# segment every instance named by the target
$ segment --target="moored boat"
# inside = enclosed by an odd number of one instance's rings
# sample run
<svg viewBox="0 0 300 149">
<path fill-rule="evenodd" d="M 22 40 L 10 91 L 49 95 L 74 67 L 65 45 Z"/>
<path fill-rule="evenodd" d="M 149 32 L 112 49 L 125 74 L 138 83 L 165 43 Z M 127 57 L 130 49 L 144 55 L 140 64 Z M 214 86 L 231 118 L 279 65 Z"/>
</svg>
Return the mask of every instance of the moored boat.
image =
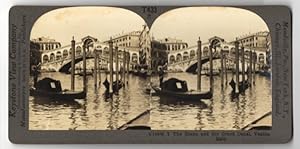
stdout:
<svg viewBox="0 0 300 149">
<path fill-rule="evenodd" d="M 34 96 L 43 97 L 51 99 L 68 100 L 78 99 L 82 99 L 86 97 L 86 92 L 82 91 L 76 91 L 66 90 L 62 90 L 60 81 L 49 78 L 45 78 L 39 81 L 38 81 L 35 87 L 30 88 L 30 96 Z"/>
<path fill-rule="evenodd" d="M 161 87 L 156 86 L 152 86 L 153 90 L 155 91 L 157 95 L 162 96 L 172 97 L 173 99 L 182 100 L 196 100 L 207 99 L 211 99 L 212 97 L 212 92 L 208 91 L 202 92 L 203 91 L 188 90 L 186 82 L 175 78 L 172 78 L 162 83 Z"/>
</svg>

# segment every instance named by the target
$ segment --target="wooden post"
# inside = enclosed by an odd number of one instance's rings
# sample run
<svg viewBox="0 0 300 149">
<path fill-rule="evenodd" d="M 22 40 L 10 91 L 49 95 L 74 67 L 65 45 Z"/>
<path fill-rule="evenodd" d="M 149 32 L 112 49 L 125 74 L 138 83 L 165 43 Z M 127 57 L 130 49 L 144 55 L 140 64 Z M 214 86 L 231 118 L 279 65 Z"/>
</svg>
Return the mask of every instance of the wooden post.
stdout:
<svg viewBox="0 0 300 149">
<path fill-rule="evenodd" d="M 239 92 L 239 42 L 237 41 L 235 41 L 235 59 L 236 67 L 235 71 L 236 79 L 236 84 L 237 88 L 236 86 L 236 91 Z"/>
<path fill-rule="evenodd" d="M 250 54 L 249 59 L 249 71 L 248 74 L 249 72 L 248 76 L 249 78 L 250 88 L 252 85 L 252 65 L 253 61 L 252 63 L 253 59 L 252 49 L 250 49 L 249 56 Z"/>
<path fill-rule="evenodd" d="M 123 67 L 122 76 L 122 80 L 125 86 L 125 80 L 126 82 L 125 78 L 126 66 L 126 52 L 124 48 L 123 53 Z"/>
<path fill-rule="evenodd" d="M 118 81 L 119 83 L 119 59 L 118 48 L 116 45 L 115 50 L 115 59 L 116 63 L 115 61 L 116 65 L 116 71 L 115 69 L 116 80 L 116 88 L 117 90 L 116 91 L 118 92 L 119 85 Z"/>
<path fill-rule="evenodd" d="M 254 72 L 253 81 L 253 85 L 255 85 L 256 77 L 256 66 L 257 58 L 257 54 L 256 53 L 254 49 L 254 53 L 256 54 L 255 56 L 256 56 L 254 60 L 253 61 L 253 74 Z"/>
<path fill-rule="evenodd" d="M 96 84 L 98 84 L 97 77 L 98 63 L 98 57 L 96 49 L 94 49 L 94 86 L 96 89 L 98 85 Z"/>
<path fill-rule="evenodd" d="M 198 42 L 197 58 L 198 62 L 197 63 L 197 90 L 200 91 L 201 91 L 201 76 L 202 64 L 202 60 L 201 62 L 202 58 L 202 54 L 201 45 L 202 47 L 201 43 L 200 36 Z"/>
<path fill-rule="evenodd" d="M 209 55 L 210 69 L 210 92 L 213 93 L 213 58 L 212 60 L 213 56 L 212 49 L 212 45 L 210 45 L 209 48 Z"/>
<path fill-rule="evenodd" d="M 99 82 L 99 87 L 101 87 L 101 64 L 102 66 L 101 62 L 102 63 L 101 59 L 102 55 L 100 55 L 100 50 L 98 54 L 97 52 L 98 58 L 98 68 Z M 100 64 L 99 62 L 100 60 Z"/>
<path fill-rule="evenodd" d="M 71 91 L 74 91 L 75 87 L 75 41 L 73 36 L 71 43 L 71 49 L 72 47 L 71 51 L 72 49 L 71 54 Z"/>
<path fill-rule="evenodd" d="M 112 38 L 110 38 L 109 43 L 109 64 L 110 68 L 109 66 L 110 79 L 109 84 L 110 82 L 109 92 L 112 93 L 113 91 L 113 45 Z"/>
<path fill-rule="evenodd" d="M 226 55 L 224 58 L 225 64 L 225 85 L 229 84 L 228 83 L 228 73 L 227 75 L 228 72 L 227 71 L 228 67 Z"/>
<path fill-rule="evenodd" d="M 89 45 L 83 45 L 83 88 L 84 92 L 87 92 L 87 86 L 86 71 L 86 48 L 88 47 L 85 47 Z"/>
<path fill-rule="evenodd" d="M 242 92 L 244 95 L 245 89 L 245 59 L 244 48 L 242 45 L 241 49 L 241 53 L 242 61 L 241 59 L 242 63 Z"/>
<path fill-rule="evenodd" d="M 127 54 L 126 58 L 127 62 L 127 74 L 129 74 L 130 69 L 129 71 L 130 67 L 130 55 L 129 51 L 126 52 Z"/>
<path fill-rule="evenodd" d="M 225 87 L 224 86 L 224 60 L 223 49 L 221 49 L 221 88 Z"/>
</svg>

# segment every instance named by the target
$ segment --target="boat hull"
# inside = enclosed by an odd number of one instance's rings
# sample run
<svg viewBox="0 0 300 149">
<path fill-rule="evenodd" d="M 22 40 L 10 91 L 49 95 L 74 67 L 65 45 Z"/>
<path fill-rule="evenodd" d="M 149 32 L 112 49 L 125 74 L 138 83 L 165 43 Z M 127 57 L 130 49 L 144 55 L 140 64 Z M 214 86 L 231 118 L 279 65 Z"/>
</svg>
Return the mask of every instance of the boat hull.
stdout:
<svg viewBox="0 0 300 149">
<path fill-rule="evenodd" d="M 86 93 L 83 91 L 67 91 L 55 92 L 51 92 L 40 90 L 35 89 L 31 88 L 30 91 L 30 96 L 47 97 L 45 98 L 56 99 L 67 100 L 80 99 L 84 99 L 86 97 Z"/>
<path fill-rule="evenodd" d="M 171 97 L 174 99 L 179 100 L 185 100 L 194 101 L 204 99 L 211 99 L 212 97 L 212 93 L 210 91 L 204 92 L 193 91 L 183 92 L 177 92 L 166 90 L 162 90 L 158 87 L 152 87 L 156 93 L 156 94 L 160 96 Z"/>
</svg>

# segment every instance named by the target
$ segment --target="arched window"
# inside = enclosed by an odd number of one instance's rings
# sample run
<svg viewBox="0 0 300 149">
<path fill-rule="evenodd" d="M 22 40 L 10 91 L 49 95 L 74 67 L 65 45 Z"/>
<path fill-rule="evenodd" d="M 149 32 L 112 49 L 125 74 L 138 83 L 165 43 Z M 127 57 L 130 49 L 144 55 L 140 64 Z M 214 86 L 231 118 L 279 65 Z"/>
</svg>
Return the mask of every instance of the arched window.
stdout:
<svg viewBox="0 0 300 149">
<path fill-rule="evenodd" d="M 63 50 L 63 58 L 67 58 L 68 56 L 68 52 L 65 48 L 65 50 Z"/>
<path fill-rule="evenodd" d="M 264 63 L 265 58 L 264 54 L 260 53 L 259 56 L 259 61 L 260 63 Z"/>
<path fill-rule="evenodd" d="M 188 60 L 189 59 L 189 55 L 188 52 L 185 51 L 183 54 L 183 60 Z"/>
<path fill-rule="evenodd" d="M 195 58 L 196 52 L 195 54 L 195 50 L 191 50 L 190 53 L 190 59 L 191 59 Z"/>
<path fill-rule="evenodd" d="M 208 47 L 204 47 L 203 52 L 203 56 L 209 56 L 209 51 Z"/>
<path fill-rule="evenodd" d="M 43 58 L 43 63 L 47 63 L 49 60 L 49 59 L 48 55 L 44 55 Z"/>
<path fill-rule="evenodd" d="M 59 51 L 57 51 L 56 54 L 56 60 L 60 60 L 62 56 L 62 53 Z"/>
<path fill-rule="evenodd" d="M 137 63 L 138 61 L 138 55 L 135 53 L 133 53 L 132 56 L 132 61 L 133 63 Z"/>
<path fill-rule="evenodd" d="M 182 56 L 179 52 L 176 56 L 176 60 L 177 62 L 182 61 Z"/>
<path fill-rule="evenodd" d="M 54 61 L 55 59 L 55 55 L 56 54 L 52 53 L 50 55 L 50 62 Z"/>
<path fill-rule="evenodd" d="M 81 54 L 82 48 L 79 46 L 77 46 L 75 52 L 75 56 L 79 56 Z"/>
<path fill-rule="evenodd" d="M 171 55 L 169 61 L 170 65 L 171 64 L 175 62 L 175 56 L 173 55 Z"/>
</svg>

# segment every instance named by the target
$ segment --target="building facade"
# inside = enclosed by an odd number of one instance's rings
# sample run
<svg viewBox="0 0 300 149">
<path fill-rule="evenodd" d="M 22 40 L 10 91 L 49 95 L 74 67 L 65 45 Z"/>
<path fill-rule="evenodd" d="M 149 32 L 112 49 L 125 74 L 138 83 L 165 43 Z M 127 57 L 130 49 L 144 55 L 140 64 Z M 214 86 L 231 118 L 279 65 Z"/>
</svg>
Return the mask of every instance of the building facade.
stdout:
<svg viewBox="0 0 300 149">
<path fill-rule="evenodd" d="M 40 48 L 40 51 L 45 51 L 54 49 L 59 48 L 61 47 L 61 43 L 56 41 L 54 40 L 56 39 L 53 39 L 45 37 L 38 37 L 40 38 L 32 39 L 31 40 L 32 42 L 38 44 Z"/>
<path fill-rule="evenodd" d="M 165 44 L 168 51 L 175 51 L 183 49 L 188 48 L 188 43 L 183 41 L 183 40 L 172 38 L 166 38 L 158 40 L 160 43 Z"/>
<path fill-rule="evenodd" d="M 250 48 L 257 50 L 266 50 L 267 48 L 267 37 L 269 33 L 270 32 L 264 31 L 260 32 L 259 32 L 252 34 L 247 35 L 237 38 L 237 41 L 245 47 Z"/>
<path fill-rule="evenodd" d="M 154 72 L 158 71 L 158 67 L 161 66 L 165 66 L 167 63 L 168 57 L 168 53 L 166 44 L 162 43 L 159 41 L 157 41 L 153 39 L 151 42 L 151 67 Z"/>
<path fill-rule="evenodd" d="M 141 31 L 132 31 L 132 32 L 121 34 L 113 36 L 111 40 L 112 40 L 114 46 L 118 46 L 119 49 L 125 49 L 131 52 L 134 52 L 131 58 L 133 63 L 139 64 L 140 63 L 139 60 L 140 42 L 140 39 Z M 106 44 L 108 44 L 109 40 L 107 40 L 103 42 Z"/>
</svg>

